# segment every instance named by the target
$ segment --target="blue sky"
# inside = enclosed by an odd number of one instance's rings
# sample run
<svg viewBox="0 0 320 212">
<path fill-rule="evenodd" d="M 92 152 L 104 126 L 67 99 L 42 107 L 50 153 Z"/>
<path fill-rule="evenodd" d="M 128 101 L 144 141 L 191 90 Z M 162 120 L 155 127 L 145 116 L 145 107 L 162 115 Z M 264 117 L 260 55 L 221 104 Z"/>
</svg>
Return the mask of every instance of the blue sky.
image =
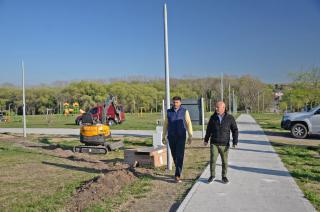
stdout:
<svg viewBox="0 0 320 212">
<path fill-rule="evenodd" d="M 0 83 L 6 82 L 20 84 L 20 60 L 24 58 L 26 70 L 26 81 L 28 85 L 53 82 L 61 80 L 102 79 L 118 78 L 134 76 L 163 77 L 164 73 L 163 38 L 163 0 L 50 0 L 0 0 Z M 172 77 L 209 76 L 219 76 L 221 72 L 230 75 L 238 75 L 251 74 L 266 82 L 288 82 L 288 72 L 305 70 L 320 63 L 320 0 L 172 0 L 167 0 L 169 24 L 169 52 L 171 73 Z"/>
</svg>

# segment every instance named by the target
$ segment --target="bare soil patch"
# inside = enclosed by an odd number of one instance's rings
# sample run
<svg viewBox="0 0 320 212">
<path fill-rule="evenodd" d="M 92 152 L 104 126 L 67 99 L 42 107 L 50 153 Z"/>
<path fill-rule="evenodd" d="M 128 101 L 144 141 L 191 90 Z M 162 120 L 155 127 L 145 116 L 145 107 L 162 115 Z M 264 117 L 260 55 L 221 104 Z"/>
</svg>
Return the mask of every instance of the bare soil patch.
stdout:
<svg viewBox="0 0 320 212">
<path fill-rule="evenodd" d="M 75 195 L 73 196 L 66 209 L 68 211 L 81 211 L 94 203 L 99 202 L 111 197 L 116 194 L 125 186 L 133 182 L 137 178 L 131 171 L 124 169 L 119 169 L 121 170 L 112 171 L 88 181 L 84 185 L 77 189 Z"/>
</svg>

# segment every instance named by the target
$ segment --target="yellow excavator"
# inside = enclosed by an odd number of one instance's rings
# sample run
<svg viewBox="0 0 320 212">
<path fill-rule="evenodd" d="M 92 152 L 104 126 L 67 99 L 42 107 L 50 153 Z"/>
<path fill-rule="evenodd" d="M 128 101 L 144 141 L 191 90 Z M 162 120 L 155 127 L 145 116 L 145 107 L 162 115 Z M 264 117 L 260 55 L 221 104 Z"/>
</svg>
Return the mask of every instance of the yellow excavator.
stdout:
<svg viewBox="0 0 320 212">
<path fill-rule="evenodd" d="M 74 152 L 84 153 L 99 154 L 106 154 L 110 151 L 113 151 L 120 148 L 124 146 L 123 141 L 116 140 L 112 139 L 111 134 L 110 128 L 107 124 L 106 115 L 107 111 L 107 107 L 109 104 L 110 98 L 106 100 L 106 101 L 103 107 L 102 122 L 103 123 L 99 123 L 99 120 L 94 120 L 90 114 L 84 114 L 82 117 L 82 125 L 80 129 L 80 142 L 84 144 L 84 145 L 74 147 Z"/>
</svg>

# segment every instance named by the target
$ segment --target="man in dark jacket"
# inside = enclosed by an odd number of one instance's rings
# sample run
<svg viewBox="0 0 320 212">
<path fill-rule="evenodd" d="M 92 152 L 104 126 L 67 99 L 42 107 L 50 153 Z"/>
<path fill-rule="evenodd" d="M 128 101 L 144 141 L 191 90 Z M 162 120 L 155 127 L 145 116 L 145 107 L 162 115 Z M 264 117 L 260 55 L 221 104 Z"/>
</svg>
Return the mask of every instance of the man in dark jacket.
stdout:
<svg viewBox="0 0 320 212">
<path fill-rule="evenodd" d="M 233 142 L 233 147 L 236 148 L 238 141 L 238 130 L 237 125 L 233 116 L 227 113 L 225 109 L 225 103 L 221 101 L 216 104 L 216 112 L 211 116 L 208 124 L 204 141 L 204 145 L 207 145 L 210 138 L 210 176 L 207 183 L 211 183 L 215 178 L 215 170 L 218 154 L 220 154 L 222 162 L 222 182 L 226 184 L 230 181 L 227 179 L 228 158 L 228 154 L 230 146 L 230 131 L 232 132 Z"/>
</svg>

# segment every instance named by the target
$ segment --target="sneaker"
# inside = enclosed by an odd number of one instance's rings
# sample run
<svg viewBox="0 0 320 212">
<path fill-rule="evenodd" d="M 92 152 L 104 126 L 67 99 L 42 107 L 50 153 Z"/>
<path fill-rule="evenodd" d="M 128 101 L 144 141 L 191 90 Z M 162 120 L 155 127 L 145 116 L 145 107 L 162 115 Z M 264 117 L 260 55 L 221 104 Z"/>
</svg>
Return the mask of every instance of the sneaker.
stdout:
<svg viewBox="0 0 320 212">
<path fill-rule="evenodd" d="M 210 184 L 211 183 L 215 180 L 215 176 L 210 176 L 208 179 L 208 183 Z"/>
<path fill-rule="evenodd" d="M 177 183 L 181 183 L 182 182 L 180 178 L 181 177 L 176 176 L 175 179 L 176 184 Z"/>
<path fill-rule="evenodd" d="M 227 177 L 223 177 L 222 180 L 222 181 L 224 184 L 228 184 L 229 182 L 228 178 Z"/>
</svg>

